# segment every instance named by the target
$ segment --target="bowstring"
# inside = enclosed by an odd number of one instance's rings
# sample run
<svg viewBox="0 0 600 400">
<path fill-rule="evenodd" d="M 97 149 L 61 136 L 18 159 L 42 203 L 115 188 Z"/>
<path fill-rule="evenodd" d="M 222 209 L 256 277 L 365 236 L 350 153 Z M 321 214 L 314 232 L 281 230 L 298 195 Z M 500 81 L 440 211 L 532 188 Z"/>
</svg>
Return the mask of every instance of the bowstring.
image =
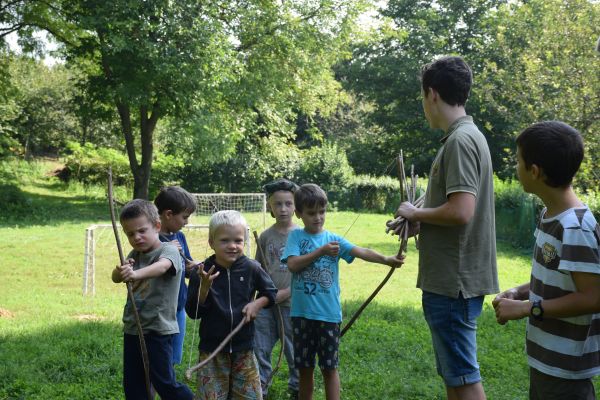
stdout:
<svg viewBox="0 0 600 400">
<path fill-rule="evenodd" d="M 347 235 L 356 222 L 360 217 L 363 213 L 358 213 L 358 214 L 347 229 L 342 237 L 342 238 L 346 238 Z M 384 176 L 388 174 L 392 169 L 395 163 L 395 159 L 393 159 L 385 168 L 384 172 L 379 176 Z M 367 197 L 372 191 L 376 190 L 374 186 L 368 190 L 366 195 L 364 196 Z"/>
<path fill-rule="evenodd" d="M 194 350 L 194 344 L 196 335 L 199 329 L 199 325 L 200 321 L 196 318 L 192 328 L 192 335 L 190 348 L 188 360 L 188 369 L 192 368 L 191 367 L 192 354 Z M 198 295 L 196 307 L 194 317 L 198 315 L 199 304 L 200 292 L 200 285 L 198 291 Z M 207 239 L 205 249 L 204 260 L 206 260 L 208 252 L 209 244 Z"/>
</svg>

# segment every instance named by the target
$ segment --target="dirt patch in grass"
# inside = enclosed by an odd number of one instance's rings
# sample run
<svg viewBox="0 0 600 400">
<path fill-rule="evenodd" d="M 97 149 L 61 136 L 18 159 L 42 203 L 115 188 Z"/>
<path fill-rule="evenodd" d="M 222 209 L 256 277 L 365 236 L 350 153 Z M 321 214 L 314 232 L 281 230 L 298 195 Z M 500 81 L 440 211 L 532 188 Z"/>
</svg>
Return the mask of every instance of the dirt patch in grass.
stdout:
<svg viewBox="0 0 600 400">
<path fill-rule="evenodd" d="M 13 318 L 14 316 L 14 314 L 10 311 L 6 309 L 2 308 L 0 308 L 0 318 Z"/>
<path fill-rule="evenodd" d="M 100 316 L 91 314 L 77 314 L 79 315 L 75 315 L 72 317 L 80 321 L 100 321 L 105 320 L 105 317 Z"/>
</svg>

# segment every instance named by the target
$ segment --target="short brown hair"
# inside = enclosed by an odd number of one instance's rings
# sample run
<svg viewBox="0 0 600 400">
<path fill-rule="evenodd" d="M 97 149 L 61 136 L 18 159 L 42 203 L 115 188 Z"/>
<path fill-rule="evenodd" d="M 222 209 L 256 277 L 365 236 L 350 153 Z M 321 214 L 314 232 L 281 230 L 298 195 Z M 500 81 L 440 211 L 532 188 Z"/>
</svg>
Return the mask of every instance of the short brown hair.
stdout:
<svg viewBox="0 0 600 400">
<path fill-rule="evenodd" d="M 158 209 L 159 214 L 166 210 L 172 210 L 173 214 L 178 214 L 185 211 L 192 213 L 196 211 L 197 204 L 195 197 L 184 189 L 178 186 L 168 186 L 162 188 L 156 197 L 154 203 Z"/>
<path fill-rule="evenodd" d="M 298 190 L 294 194 L 294 200 L 296 209 L 298 212 L 302 212 L 304 208 L 312 208 L 316 206 L 326 207 L 328 203 L 327 194 L 317 185 L 312 183 L 308 183 L 300 186 Z"/>
<path fill-rule="evenodd" d="M 523 130 L 516 139 L 517 146 L 528 170 L 533 163 L 541 168 L 545 177 L 545 183 L 551 187 L 566 187 L 570 185 L 583 160 L 584 152 L 584 147 L 581 135 L 576 129 L 561 121 L 543 121 L 532 125 Z"/>
<path fill-rule="evenodd" d="M 145 216 L 152 225 L 154 225 L 159 222 L 160 218 L 156 206 L 152 202 L 142 199 L 134 199 L 127 203 L 121 210 L 119 218 L 120 218 L 120 222 L 137 218 L 141 216 Z"/>
</svg>

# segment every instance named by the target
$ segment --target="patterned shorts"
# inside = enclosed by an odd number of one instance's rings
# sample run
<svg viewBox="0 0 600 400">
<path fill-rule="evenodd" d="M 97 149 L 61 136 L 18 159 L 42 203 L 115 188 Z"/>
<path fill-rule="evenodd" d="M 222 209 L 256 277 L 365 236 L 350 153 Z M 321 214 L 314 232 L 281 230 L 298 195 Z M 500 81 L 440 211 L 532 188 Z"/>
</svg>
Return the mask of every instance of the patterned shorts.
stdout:
<svg viewBox="0 0 600 400">
<path fill-rule="evenodd" d="M 262 393 L 257 361 L 252 350 L 229 353 L 220 353 L 204 367 L 198 371 L 197 379 L 198 391 L 198 399 L 203 400 L 225 400 L 229 399 L 258 400 L 262 400 Z M 199 360 L 201 361 L 207 358 L 210 353 L 200 352 Z"/>
<path fill-rule="evenodd" d="M 336 323 L 313 320 L 300 317 L 292 317 L 295 368 L 314 368 L 315 364 L 315 357 L 318 353 L 319 359 L 319 367 L 322 369 L 337 369 L 339 362 L 338 354 L 340 334 L 340 324 Z"/>
</svg>

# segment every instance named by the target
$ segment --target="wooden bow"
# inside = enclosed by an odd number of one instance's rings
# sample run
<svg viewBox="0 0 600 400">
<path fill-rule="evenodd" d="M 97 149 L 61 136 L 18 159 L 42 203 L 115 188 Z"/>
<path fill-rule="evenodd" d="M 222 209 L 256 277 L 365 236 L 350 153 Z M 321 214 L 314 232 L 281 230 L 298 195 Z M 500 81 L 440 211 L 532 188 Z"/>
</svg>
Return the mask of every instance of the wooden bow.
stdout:
<svg viewBox="0 0 600 400">
<path fill-rule="evenodd" d="M 269 386 L 274 376 L 279 369 L 281 364 L 285 348 L 285 330 L 283 318 L 279 304 L 276 304 L 280 328 L 280 339 L 281 343 L 280 350 L 277 363 L 275 367 L 272 371 L 266 383 L 266 386 Z M 259 252 L 264 263 L 264 265 L 261 264 L 262 268 L 268 273 L 268 261 L 259 241 L 257 231 L 253 231 L 257 248 Z"/>
<path fill-rule="evenodd" d="M 140 347 L 144 370 L 146 388 L 148 399 L 152 399 L 150 378 L 149 373 L 149 359 L 141 322 L 136 305 L 131 282 L 126 282 L 128 297 L 131 304 L 135 320 L 140 343 Z M 108 199 L 112 225 L 120 260 L 121 266 L 126 264 L 118 232 L 115 215 L 112 176 L 112 170 L 109 166 L 108 175 Z"/>
<path fill-rule="evenodd" d="M 404 202 L 404 194 L 406 194 L 406 200 L 412 203 L 422 204 L 423 197 L 415 201 L 416 187 L 416 178 L 414 174 L 414 167 L 411 166 L 411 182 L 409 187 L 405 174 L 403 155 L 402 150 L 396 160 L 397 162 L 398 175 L 400 182 L 400 202 Z M 346 325 L 341 329 L 340 337 L 343 337 L 364 310 L 376 296 L 385 285 L 391 277 L 396 269 L 395 267 L 391 267 L 388 273 L 382 281 L 373 292 L 354 314 Z M 407 221 L 400 216 L 396 220 L 388 221 L 388 231 L 392 230 L 400 236 L 400 244 L 398 252 L 399 256 L 406 253 L 408 240 L 409 229 Z M 390 223 L 398 221 L 396 230 L 390 228 Z"/>
</svg>

